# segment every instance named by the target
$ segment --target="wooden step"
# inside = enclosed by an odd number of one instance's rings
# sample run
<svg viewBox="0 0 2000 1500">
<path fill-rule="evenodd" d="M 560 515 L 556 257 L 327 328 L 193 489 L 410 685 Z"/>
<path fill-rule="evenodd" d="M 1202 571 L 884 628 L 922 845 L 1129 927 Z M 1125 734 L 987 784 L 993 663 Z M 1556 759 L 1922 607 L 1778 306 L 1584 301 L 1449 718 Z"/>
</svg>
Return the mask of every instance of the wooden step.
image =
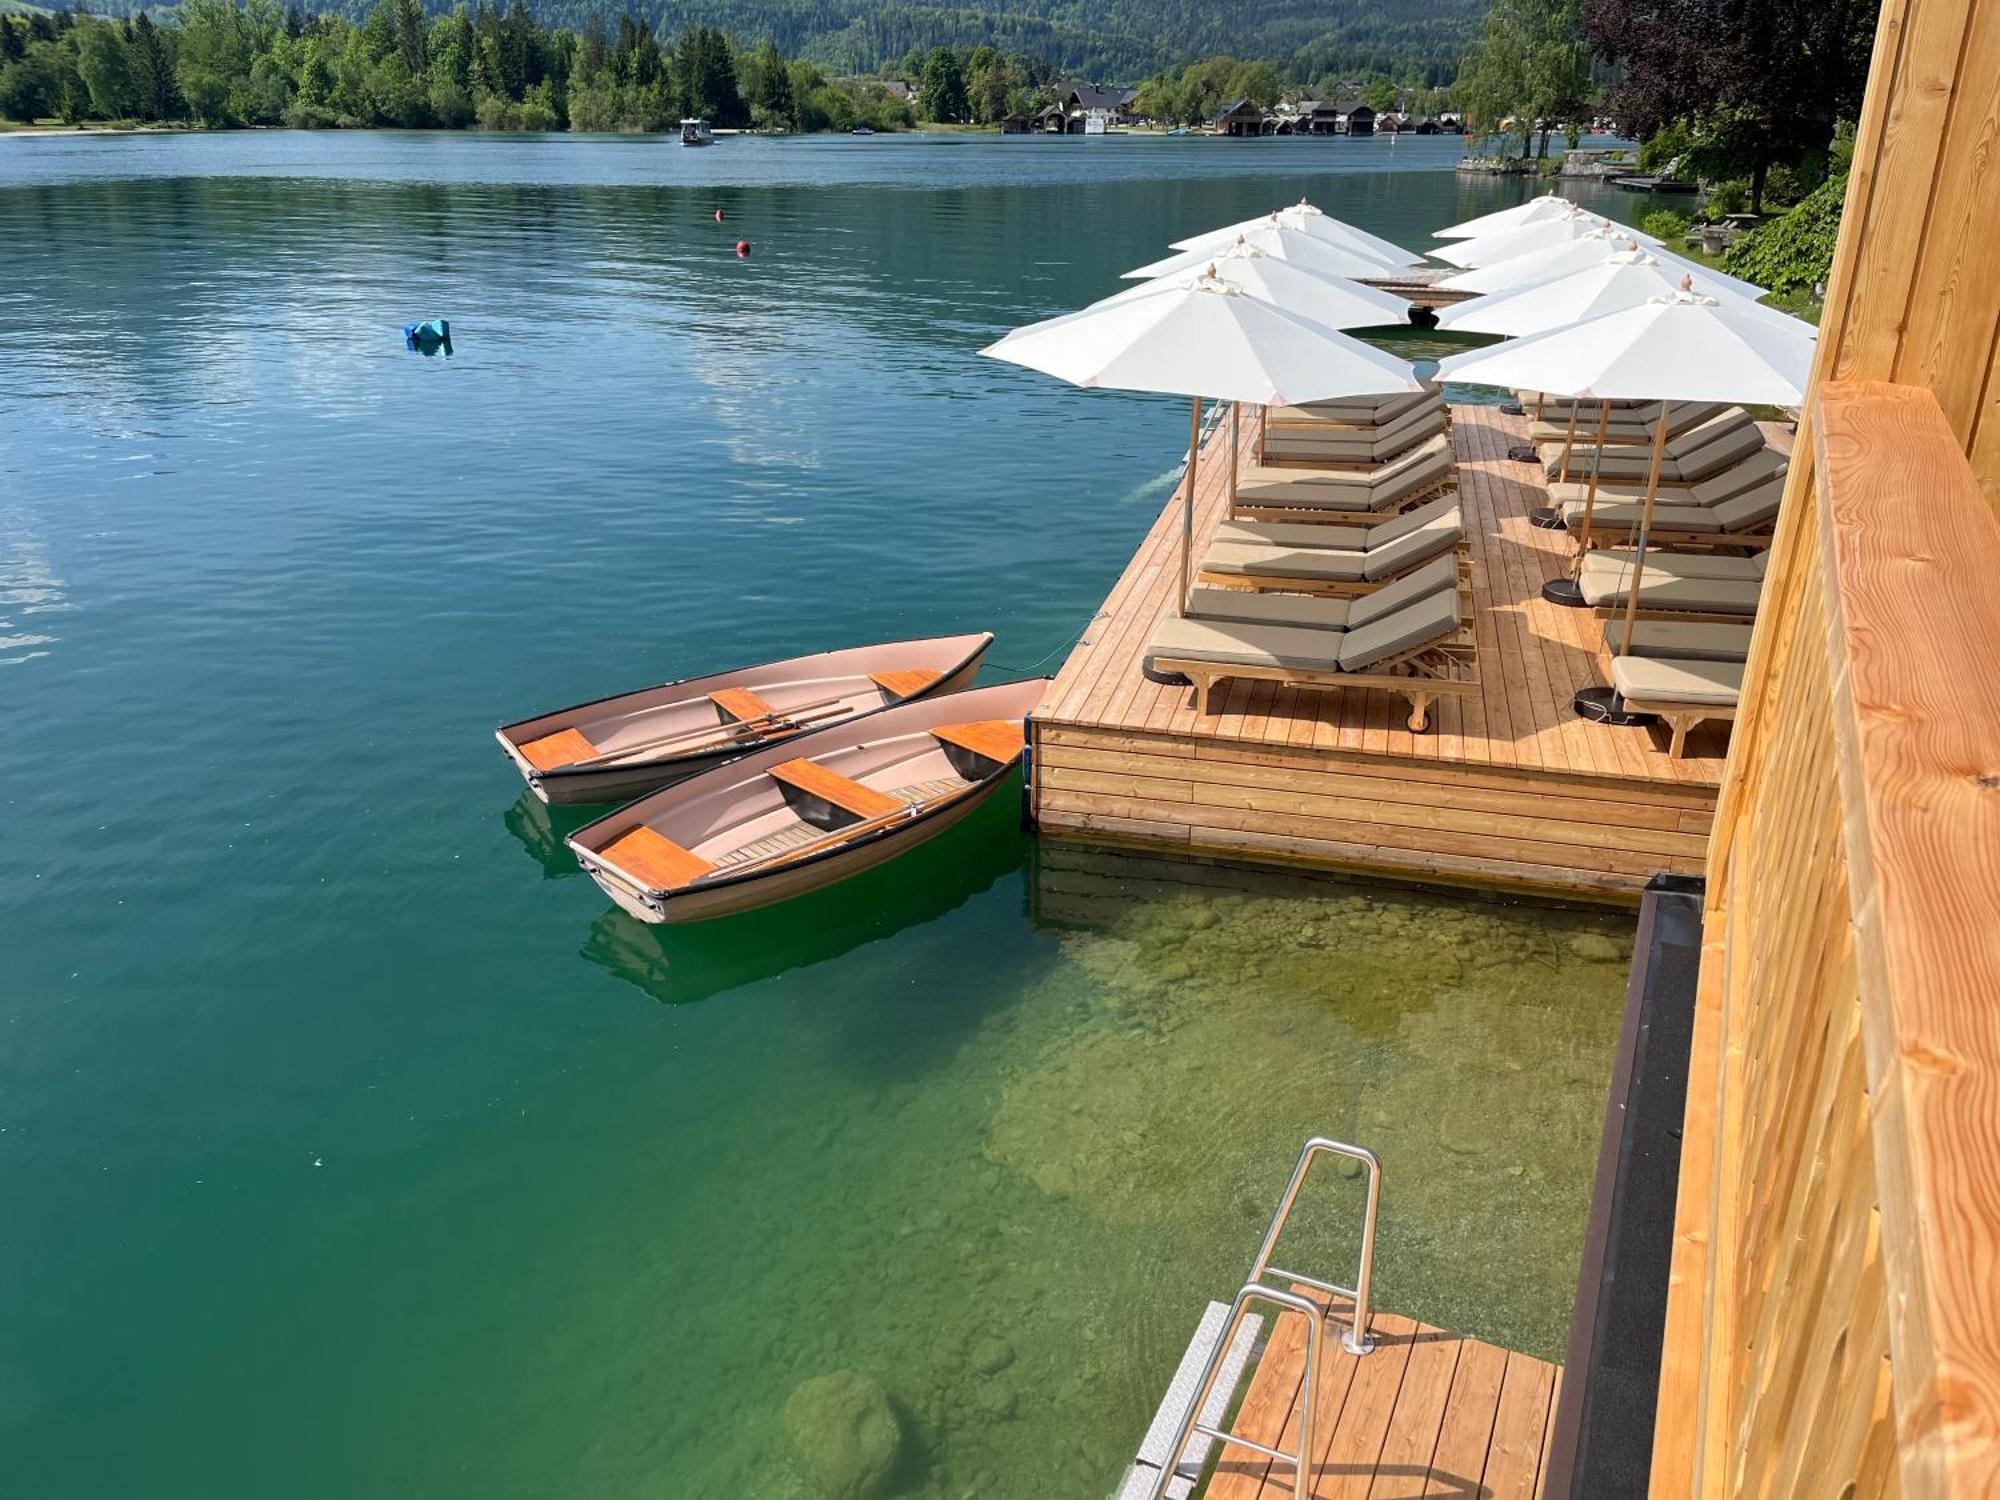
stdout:
<svg viewBox="0 0 2000 1500">
<path fill-rule="evenodd" d="M 990 720 L 938 726 L 929 731 L 940 741 L 969 751 L 1003 766 L 1022 754 L 1025 742 L 1025 730 L 1022 722 L 1015 720 Z"/>
<path fill-rule="evenodd" d="M 548 771 L 595 757 L 599 752 L 597 747 L 578 730 L 572 727 L 521 744 L 517 747 L 523 757 L 538 771 Z"/>
<path fill-rule="evenodd" d="M 622 872 L 639 880 L 650 890 L 670 891 L 682 888 L 716 869 L 714 864 L 643 824 L 618 837 L 601 851 L 602 858 Z"/>
<path fill-rule="evenodd" d="M 802 758 L 785 762 L 772 768 L 769 774 L 777 781 L 809 794 L 862 818 L 872 818 L 896 811 L 903 806 L 898 800 L 855 781 L 814 761 Z"/>
<path fill-rule="evenodd" d="M 942 672 L 918 669 L 874 671 L 868 674 L 871 681 L 894 699 L 906 700 L 929 688 L 942 678 Z"/>
<path fill-rule="evenodd" d="M 738 721 L 748 721 L 774 716 L 778 711 L 757 693 L 747 688 L 724 688 L 711 692 L 706 696 L 729 718 Z"/>
</svg>

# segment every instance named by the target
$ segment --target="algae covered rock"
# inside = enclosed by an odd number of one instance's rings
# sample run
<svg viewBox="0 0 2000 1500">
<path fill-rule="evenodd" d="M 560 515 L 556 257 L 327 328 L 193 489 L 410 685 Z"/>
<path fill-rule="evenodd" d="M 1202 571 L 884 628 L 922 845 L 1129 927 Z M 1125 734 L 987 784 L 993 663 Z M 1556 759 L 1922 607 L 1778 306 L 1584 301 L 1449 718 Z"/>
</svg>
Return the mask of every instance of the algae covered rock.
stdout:
<svg viewBox="0 0 2000 1500">
<path fill-rule="evenodd" d="M 784 1427 L 795 1456 L 828 1500 L 864 1500 L 884 1494 L 903 1446 L 902 1428 L 887 1394 L 878 1381 L 856 1371 L 844 1370 L 809 1378 L 794 1389 L 784 1408 Z"/>
</svg>

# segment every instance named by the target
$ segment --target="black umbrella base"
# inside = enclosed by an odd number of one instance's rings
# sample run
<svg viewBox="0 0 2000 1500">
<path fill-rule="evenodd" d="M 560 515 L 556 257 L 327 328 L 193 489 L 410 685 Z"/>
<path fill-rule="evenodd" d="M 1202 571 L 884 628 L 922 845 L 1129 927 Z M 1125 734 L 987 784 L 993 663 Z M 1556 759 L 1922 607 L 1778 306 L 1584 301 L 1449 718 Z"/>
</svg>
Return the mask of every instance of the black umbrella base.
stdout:
<svg viewBox="0 0 2000 1500">
<path fill-rule="evenodd" d="M 1507 456 L 1510 461 L 1526 463 L 1538 462 L 1540 456 L 1537 449 L 1533 445 L 1525 444 L 1509 446 Z"/>
<path fill-rule="evenodd" d="M 1624 707 L 1622 698 L 1613 687 L 1605 686 L 1584 689 L 1574 694 L 1572 708 L 1578 716 L 1587 720 L 1616 727 L 1625 727 L 1649 724 L 1655 721 L 1656 715 L 1629 712 Z"/>
<path fill-rule="evenodd" d="M 1501 413 L 1512 416 L 1520 416 L 1525 414 L 1525 409 L 1519 401 L 1508 401 L 1500 404 L 1498 409 Z"/>
<path fill-rule="evenodd" d="M 1156 684 L 1168 686 L 1191 686 L 1191 679 L 1179 673 L 1163 673 L 1155 670 L 1149 659 L 1142 664 L 1142 674 L 1147 680 Z"/>
<path fill-rule="evenodd" d="M 1541 596 L 1548 602 L 1570 608 L 1582 608 L 1588 606 L 1576 578 L 1563 577 L 1545 582 L 1541 589 Z"/>
<path fill-rule="evenodd" d="M 1564 529 L 1565 524 L 1563 515 L 1560 509 L 1555 507 L 1538 507 L 1529 512 L 1529 522 L 1534 528 L 1551 530 Z"/>
</svg>

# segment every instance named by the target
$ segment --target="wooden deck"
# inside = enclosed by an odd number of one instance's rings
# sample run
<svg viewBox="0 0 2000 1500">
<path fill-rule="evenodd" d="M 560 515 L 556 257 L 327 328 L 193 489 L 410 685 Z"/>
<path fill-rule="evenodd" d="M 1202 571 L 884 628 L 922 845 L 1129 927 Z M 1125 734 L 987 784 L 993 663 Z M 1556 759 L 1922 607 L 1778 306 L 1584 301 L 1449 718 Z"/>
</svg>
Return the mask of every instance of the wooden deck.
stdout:
<svg viewBox="0 0 2000 1500">
<path fill-rule="evenodd" d="M 1505 457 L 1525 436 L 1525 421 L 1486 406 L 1454 408 L 1453 443 L 1472 551 L 1474 619 L 1482 684 L 1477 695 L 1437 705 L 1430 733 L 1407 732 L 1402 701 L 1388 694 L 1234 682 L 1213 714 L 1199 711 L 1188 687 L 1152 684 L 1140 669 L 1156 623 L 1169 613 L 1178 578 L 1180 499 L 1171 498 L 1035 714 L 1035 808 L 1046 833 L 1294 861 L 1423 879 L 1630 900 L 1655 871 L 1700 872 L 1726 751 L 1727 727 L 1709 724 L 1691 734 L 1685 759 L 1669 758 L 1664 728 L 1613 728 L 1577 719 L 1569 704 L 1576 689 L 1608 681 L 1601 623 L 1591 612 L 1546 604 L 1539 587 L 1567 570 L 1566 536 L 1530 527 L 1527 512 L 1547 499 L 1540 468 Z M 1226 425 L 1209 440 L 1196 497 L 1196 557 L 1226 510 Z M 1246 411 L 1242 452 L 1253 449 L 1254 421 Z"/>
<path fill-rule="evenodd" d="M 1311 1493 L 1315 1500 L 1413 1500 L 1417 1497 L 1454 1497 L 1458 1500 L 1530 1500 L 1539 1493 L 1561 1370 L 1546 1362 L 1386 1313 L 1373 1316 L 1376 1350 L 1361 1358 L 1346 1353 L 1338 1337 L 1346 1321 L 1337 1316 L 1323 1325 L 1316 1382 Z M 1270 1446 L 1296 1448 L 1299 1396 L 1306 1357 L 1303 1316 L 1288 1314 L 1278 1318 L 1229 1430 Z M 1225 1448 L 1204 1493 L 1208 1500 L 1292 1500 L 1293 1468 L 1240 1447 Z"/>
</svg>

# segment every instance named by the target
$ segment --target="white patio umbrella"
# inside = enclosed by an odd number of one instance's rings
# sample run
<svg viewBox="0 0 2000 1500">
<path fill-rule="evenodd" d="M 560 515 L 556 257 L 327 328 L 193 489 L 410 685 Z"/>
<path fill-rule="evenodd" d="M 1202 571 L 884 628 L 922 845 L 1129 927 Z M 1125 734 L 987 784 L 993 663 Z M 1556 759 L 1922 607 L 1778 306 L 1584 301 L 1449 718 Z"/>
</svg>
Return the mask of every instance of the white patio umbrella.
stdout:
<svg viewBox="0 0 2000 1500">
<path fill-rule="evenodd" d="M 1348 278 L 1326 274 L 1309 266 L 1279 258 L 1245 241 L 1232 241 L 1212 256 L 1203 269 L 1244 291 L 1325 326 L 1339 330 L 1407 324 L 1413 305 L 1407 299 Z M 1113 303 L 1150 295 L 1175 278 L 1153 278 L 1104 300 Z"/>
<path fill-rule="evenodd" d="M 1303 198 L 1297 204 L 1278 209 L 1272 213 L 1172 243 L 1171 248 L 1183 250 L 1214 249 L 1232 244 L 1238 234 L 1273 223 L 1280 227 L 1296 229 L 1327 242 L 1380 260 L 1391 270 L 1402 270 L 1423 264 L 1423 257 L 1327 214 Z"/>
<path fill-rule="evenodd" d="M 1203 400 L 1289 405 L 1354 396 L 1417 392 L 1425 389 L 1410 364 L 1205 273 L 1144 289 L 1145 295 L 1119 295 L 1073 313 L 1015 330 L 980 353 L 1050 374 L 1079 386 L 1177 394 L 1193 398 L 1188 466 L 1184 492 L 1180 585 L 1175 612 L 1185 610 L 1191 576 L 1193 499 L 1196 482 Z"/>
<path fill-rule="evenodd" d="M 1454 274 L 1437 283 L 1443 289 L 1488 293 L 1526 285 L 1564 275 L 1597 263 L 1615 251 L 1633 248 L 1638 241 L 1616 229 L 1596 231 L 1555 247 L 1524 253 L 1494 264 Z M 1756 299 L 1767 295 L 1767 289 L 1723 273 L 1655 244 L 1640 246 L 1668 265 L 1742 297 Z"/>
<path fill-rule="evenodd" d="M 1607 232 L 1652 248 L 1661 244 L 1656 238 L 1604 217 L 1579 212 L 1556 219 L 1541 220 L 1515 229 L 1459 242 L 1431 252 L 1432 257 L 1462 268 L 1475 269 L 1531 253 L 1545 252 L 1592 234 Z"/>
<path fill-rule="evenodd" d="M 1655 435 L 1619 654 L 1630 651 L 1666 436 L 1666 402 L 1705 400 L 1792 406 L 1803 400 L 1815 350 L 1815 340 L 1733 302 L 1684 289 L 1595 319 L 1449 358 L 1440 367 L 1441 377 L 1470 383 L 1530 388 L 1575 399 L 1659 400 L 1663 407 Z M 1577 694 L 1577 711 L 1599 718 L 1613 718 L 1619 712 L 1601 688 Z"/>
<path fill-rule="evenodd" d="M 1514 229 L 1536 221 L 1561 217 L 1578 207 L 1570 200 L 1554 194 L 1544 194 L 1520 204 L 1473 218 L 1433 232 L 1433 237 L 1441 239 L 1470 239 Z"/>
<path fill-rule="evenodd" d="M 1612 252 L 1594 264 L 1555 278 L 1484 295 L 1441 310 L 1436 319 L 1440 329 L 1521 337 L 1583 322 L 1686 289 L 1734 305 L 1749 317 L 1765 319 L 1778 333 L 1815 338 L 1818 330 L 1798 319 L 1741 296 L 1703 277 L 1690 277 L 1652 252 L 1634 248 Z M 1572 401 L 1560 475 L 1565 481 L 1577 431 L 1578 404 Z M 1601 458 L 1608 424 L 1609 401 L 1600 402 L 1595 450 Z M 1593 466 L 1582 534 L 1586 547 L 1597 486 L 1597 473 Z M 1533 515 L 1537 525 L 1556 524 L 1560 511 L 1549 507 Z"/>
<path fill-rule="evenodd" d="M 1303 230 L 1266 220 L 1254 228 L 1242 231 L 1231 241 L 1202 250 L 1187 250 L 1123 273 L 1123 279 L 1148 279 L 1201 269 L 1229 243 L 1243 242 L 1275 258 L 1290 261 L 1321 274 L 1352 279 L 1378 278 L 1399 275 L 1402 269 L 1385 265 L 1380 258 L 1321 239 Z"/>
</svg>

